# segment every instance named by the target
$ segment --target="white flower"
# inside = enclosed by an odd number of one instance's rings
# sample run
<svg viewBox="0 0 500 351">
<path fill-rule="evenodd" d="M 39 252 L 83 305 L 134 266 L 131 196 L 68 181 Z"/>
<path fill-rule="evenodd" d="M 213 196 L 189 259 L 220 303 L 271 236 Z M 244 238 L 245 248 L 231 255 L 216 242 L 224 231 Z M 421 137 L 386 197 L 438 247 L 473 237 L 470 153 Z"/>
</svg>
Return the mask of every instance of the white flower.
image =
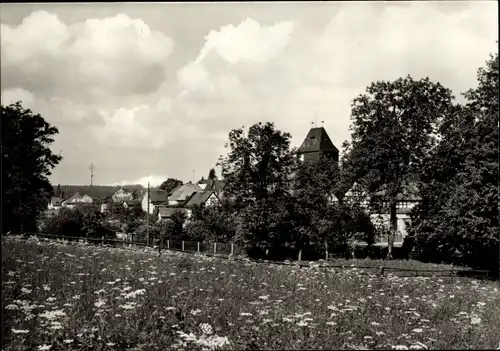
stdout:
<svg viewBox="0 0 500 351">
<path fill-rule="evenodd" d="M 408 347 L 403 345 L 396 345 L 391 347 L 393 348 L 391 349 L 396 350 L 408 350 Z"/>
<path fill-rule="evenodd" d="M 134 298 L 138 296 L 139 295 L 144 295 L 144 294 L 146 290 L 144 289 L 139 289 L 135 291 L 133 291 L 125 295 L 125 299 Z"/>
<path fill-rule="evenodd" d="M 21 293 L 28 294 L 29 294 L 33 291 L 31 290 L 30 290 L 24 287 L 21 288 Z"/>
<path fill-rule="evenodd" d="M 100 299 L 94 303 L 94 306 L 98 308 L 99 308 L 105 305 L 107 303 L 104 300 Z"/>
<path fill-rule="evenodd" d="M 66 339 L 62 341 L 66 344 L 74 343 L 72 342 L 75 340 L 72 339 Z"/>
<path fill-rule="evenodd" d="M 480 324 L 481 322 L 481 318 L 477 316 L 472 316 L 471 319 L 471 324 L 476 325 L 476 324 Z"/>
<path fill-rule="evenodd" d="M 24 330 L 12 329 L 12 333 L 17 334 L 25 334 L 29 333 L 29 330 Z"/>
<path fill-rule="evenodd" d="M 49 350 L 50 350 L 52 346 L 51 345 L 47 345 L 46 344 L 38 346 L 38 349 L 42 351 Z"/>
<path fill-rule="evenodd" d="M 203 334 L 206 335 L 211 335 L 213 332 L 212 327 L 210 325 L 206 323 L 199 324 Z"/>
<path fill-rule="evenodd" d="M 422 333 L 423 331 L 423 329 L 421 328 L 418 328 L 411 330 L 416 333 Z"/>
<path fill-rule="evenodd" d="M 192 310 L 189 312 L 193 315 L 196 315 L 202 312 L 200 311 L 202 310 L 197 309 L 196 310 Z"/>
<path fill-rule="evenodd" d="M 245 312 L 241 312 L 240 315 L 241 316 L 252 316 L 252 314 L 250 313 Z"/>
<path fill-rule="evenodd" d="M 51 289 L 48 285 L 44 284 L 43 286 L 43 290 L 46 291 L 50 291 Z"/>
</svg>

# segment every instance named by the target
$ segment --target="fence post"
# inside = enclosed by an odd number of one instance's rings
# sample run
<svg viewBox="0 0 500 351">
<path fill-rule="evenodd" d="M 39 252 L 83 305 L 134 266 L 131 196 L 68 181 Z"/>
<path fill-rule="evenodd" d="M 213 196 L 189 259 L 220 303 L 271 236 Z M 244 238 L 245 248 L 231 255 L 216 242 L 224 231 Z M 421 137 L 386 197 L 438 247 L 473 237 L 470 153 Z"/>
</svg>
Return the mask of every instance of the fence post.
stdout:
<svg viewBox="0 0 500 351">
<path fill-rule="evenodd" d="M 169 240 L 167 240 L 167 249 L 171 248 L 170 247 L 169 244 Z"/>
<path fill-rule="evenodd" d="M 325 259 L 328 260 L 329 258 L 328 246 L 328 242 L 325 242 Z"/>
<path fill-rule="evenodd" d="M 298 262 L 300 263 L 301 262 L 302 254 L 302 249 L 300 249 L 298 255 Z"/>
<path fill-rule="evenodd" d="M 122 247 L 125 247 L 125 237 L 122 237 Z"/>
<path fill-rule="evenodd" d="M 214 254 L 216 254 L 216 247 L 217 243 L 215 241 L 214 243 Z"/>
<path fill-rule="evenodd" d="M 231 254 L 229 255 L 233 256 L 234 252 L 234 245 L 235 244 L 231 243 Z"/>
<path fill-rule="evenodd" d="M 384 267 L 382 266 L 380 267 L 379 268 L 379 272 L 381 276 L 384 276 Z"/>
<path fill-rule="evenodd" d="M 197 242 L 197 252 L 200 253 L 200 242 Z"/>
<path fill-rule="evenodd" d="M 184 241 L 182 241 L 182 251 L 184 251 Z"/>
<path fill-rule="evenodd" d="M 104 236 L 102 236 L 101 240 L 102 238 L 102 246 L 104 246 Z"/>
</svg>

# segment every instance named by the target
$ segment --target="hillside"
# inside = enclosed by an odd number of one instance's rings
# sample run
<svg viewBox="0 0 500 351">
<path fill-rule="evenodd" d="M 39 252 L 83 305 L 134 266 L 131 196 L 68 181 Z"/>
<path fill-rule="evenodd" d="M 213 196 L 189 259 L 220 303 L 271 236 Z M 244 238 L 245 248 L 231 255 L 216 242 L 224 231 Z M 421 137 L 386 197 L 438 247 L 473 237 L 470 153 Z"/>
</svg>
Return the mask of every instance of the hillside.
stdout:
<svg viewBox="0 0 500 351">
<path fill-rule="evenodd" d="M 63 197 L 67 198 L 78 192 L 82 195 L 87 195 L 101 199 L 103 199 L 110 196 L 123 186 L 115 186 L 95 185 L 91 187 L 90 185 L 59 185 L 60 189 L 63 194 Z M 127 185 L 122 187 L 124 187 L 130 190 L 141 190 L 144 188 L 140 185 Z M 53 185 L 54 193 L 57 194 L 57 185 Z"/>
</svg>

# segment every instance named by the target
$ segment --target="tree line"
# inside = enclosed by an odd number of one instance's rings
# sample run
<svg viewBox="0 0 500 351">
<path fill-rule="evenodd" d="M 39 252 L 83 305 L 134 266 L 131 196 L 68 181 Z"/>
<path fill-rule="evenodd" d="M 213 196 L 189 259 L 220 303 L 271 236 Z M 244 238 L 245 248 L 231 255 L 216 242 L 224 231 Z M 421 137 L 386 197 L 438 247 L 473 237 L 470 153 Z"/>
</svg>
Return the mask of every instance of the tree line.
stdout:
<svg viewBox="0 0 500 351">
<path fill-rule="evenodd" d="M 407 250 L 415 249 L 421 260 L 462 264 L 478 268 L 498 269 L 498 54 L 494 54 L 478 72 L 478 85 L 462 94 L 466 102 L 458 103 L 450 90 L 428 78 L 416 80 L 409 76 L 392 81 L 377 81 L 369 85 L 364 93 L 353 99 L 351 113 L 351 141 L 343 143 L 343 153 L 339 163 L 324 159 L 314 162 L 301 162 L 296 149 L 292 148 L 290 134 L 276 129 L 273 123 L 263 122 L 230 131 L 227 144 L 228 152 L 219 159 L 224 185 L 221 205 L 209 208 L 194 208 L 189 222 L 179 212 L 171 220 L 152 226 L 152 236 L 198 240 L 232 241 L 244 247 L 251 256 L 289 258 L 298 254 L 314 256 L 323 249 L 347 251 L 354 240 L 361 240 L 371 244 L 385 234 L 388 239 L 387 259 L 396 256 L 393 246 L 397 228 L 397 198 L 408 184 L 415 184 L 422 202 L 412 210 L 409 232 L 404 245 Z M 17 103 L 2 108 L 2 195 L 7 201 L 2 209 L 2 233 L 19 231 L 21 226 L 32 228 L 42 209 L 41 200 L 50 195 L 47 177 L 62 158 L 52 153 L 49 148 L 57 129 Z M 369 194 L 379 193 L 378 201 L 369 205 L 389 214 L 390 228 L 378 227 L 372 223 L 360 200 L 345 194 L 355 185 Z M 162 186 L 171 192 L 178 184 L 172 178 Z"/>
</svg>

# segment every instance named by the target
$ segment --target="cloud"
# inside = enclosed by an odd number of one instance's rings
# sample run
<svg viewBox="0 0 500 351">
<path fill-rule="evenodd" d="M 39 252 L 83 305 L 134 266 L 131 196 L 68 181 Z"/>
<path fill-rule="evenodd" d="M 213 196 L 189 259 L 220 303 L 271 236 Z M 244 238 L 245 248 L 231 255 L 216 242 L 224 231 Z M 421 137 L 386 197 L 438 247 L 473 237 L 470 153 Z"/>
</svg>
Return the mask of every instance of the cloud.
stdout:
<svg viewBox="0 0 500 351">
<path fill-rule="evenodd" d="M 193 169 L 201 176 L 214 166 L 219 155 L 227 152 L 223 146 L 230 130 L 262 121 L 272 121 L 280 129 L 291 133 L 295 147 L 302 142 L 314 118 L 325 121 L 324 125 L 337 148 L 349 137 L 350 104 L 372 81 L 393 79 L 410 74 L 416 79 L 427 77 L 451 89 L 455 95 L 476 85 L 476 71 L 488 58 L 488 54 L 497 50 L 498 30 L 496 2 L 448 3 L 426 2 L 394 3 L 347 2 L 316 5 L 292 4 L 283 13 L 275 3 L 272 16 L 258 11 L 242 14 L 228 8 L 221 17 L 207 19 L 208 23 L 218 23 L 203 32 L 195 32 L 191 25 L 198 20 L 186 6 L 185 15 L 167 16 L 161 20 L 146 11 L 140 15 L 124 14 L 81 21 L 45 12 L 34 12 L 17 25 L 1 24 L 1 72 L 2 102 L 20 100 L 61 129 L 53 150 L 63 150 L 64 162 L 54 170 L 54 181 L 61 184 L 87 182 L 88 165 L 92 159 L 98 169 L 96 181 L 108 184 L 129 179 L 165 179 L 169 176 L 191 181 Z M 313 20 L 315 14 L 321 16 L 321 21 Z"/>
<path fill-rule="evenodd" d="M 102 101 L 108 96 L 124 96 L 128 94 L 145 93 L 156 91 L 165 78 L 163 66 L 173 50 L 173 40 L 160 32 L 151 30 L 143 20 L 131 18 L 124 14 L 100 19 L 92 19 L 68 25 L 61 21 L 57 16 L 44 11 L 37 11 L 25 18 L 19 26 L 1 25 L 1 50 L 2 88 L 16 88 L 20 86 L 39 96 L 48 97 L 70 97 L 88 101 Z"/>
<path fill-rule="evenodd" d="M 157 187 L 161 185 L 167 178 L 166 176 L 156 175 L 150 175 L 133 181 L 125 181 L 117 182 L 109 184 L 109 185 L 114 186 L 137 185 L 136 184 L 142 185 L 143 187 L 147 187 L 149 181 L 151 187 Z"/>
</svg>

